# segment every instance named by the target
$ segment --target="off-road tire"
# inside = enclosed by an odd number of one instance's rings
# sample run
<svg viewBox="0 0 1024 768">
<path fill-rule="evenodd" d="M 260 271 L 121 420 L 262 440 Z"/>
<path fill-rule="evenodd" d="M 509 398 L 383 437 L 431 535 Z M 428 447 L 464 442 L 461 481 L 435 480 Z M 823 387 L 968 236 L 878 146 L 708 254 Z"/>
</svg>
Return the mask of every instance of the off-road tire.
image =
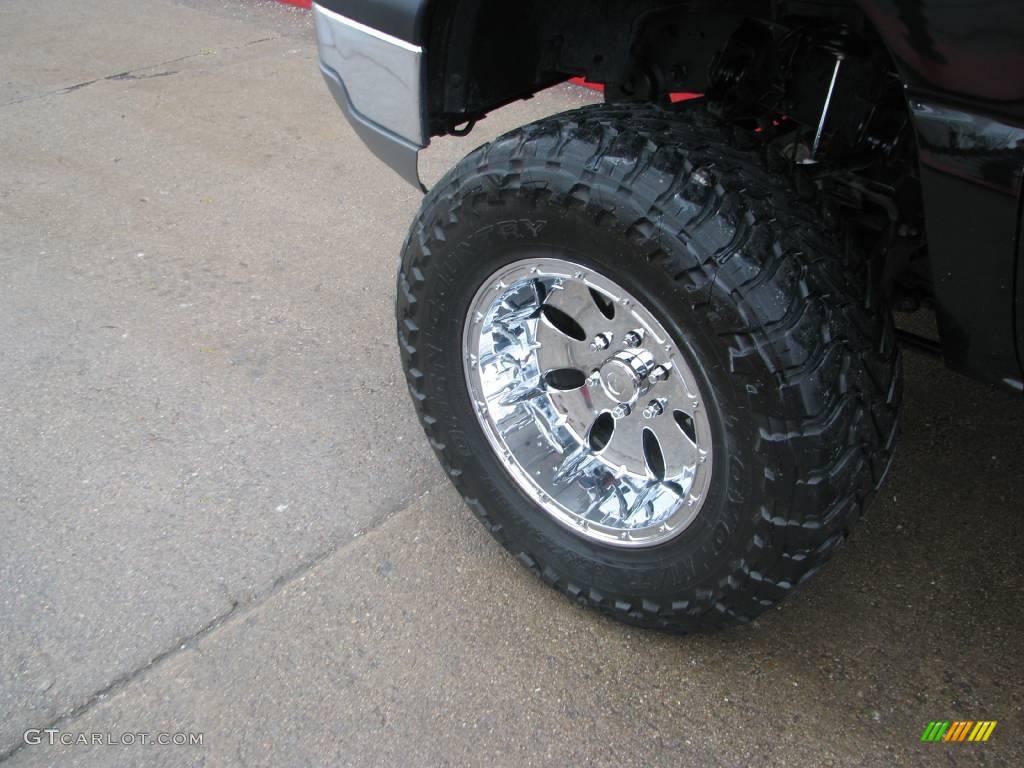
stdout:
<svg viewBox="0 0 1024 768">
<path fill-rule="evenodd" d="M 767 172 L 758 147 L 740 141 L 696 103 L 679 108 L 608 104 L 585 107 L 521 127 L 470 153 L 429 192 L 407 237 L 400 270 L 397 320 L 403 365 L 424 430 L 450 478 L 476 516 L 519 561 L 561 592 L 622 621 L 674 631 L 703 630 L 750 620 L 783 598 L 821 566 L 846 537 L 885 475 L 892 455 L 901 385 L 900 361 L 890 313 L 868 278 L 867 266 L 840 234 L 827 228 L 813 203 L 798 199 L 784 176 Z M 653 548 L 623 549 L 588 540 L 557 523 L 523 493 L 497 459 L 472 411 L 461 359 L 463 325 L 470 300 L 487 275 L 504 264 L 537 252 L 555 253 L 604 273 L 644 302 L 673 336 L 700 380 L 711 417 L 715 463 L 709 492 L 697 519 L 678 536 Z"/>
</svg>

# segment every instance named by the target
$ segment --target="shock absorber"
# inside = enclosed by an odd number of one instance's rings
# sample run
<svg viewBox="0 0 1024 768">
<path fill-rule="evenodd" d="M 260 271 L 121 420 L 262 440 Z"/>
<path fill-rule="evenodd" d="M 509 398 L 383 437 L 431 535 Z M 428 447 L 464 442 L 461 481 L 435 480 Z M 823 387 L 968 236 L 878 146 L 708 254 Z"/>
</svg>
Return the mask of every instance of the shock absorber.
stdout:
<svg viewBox="0 0 1024 768">
<path fill-rule="evenodd" d="M 806 164 L 812 164 L 817 162 L 817 157 L 842 65 L 851 51 L 851 34 L 849 28 L 843 24 L 812 34 L 812 41 L 813 46 L 833 57 L 834 61 L 830 82 L 823 103 L 809 157 L 802 162 Z"/>
</svg>

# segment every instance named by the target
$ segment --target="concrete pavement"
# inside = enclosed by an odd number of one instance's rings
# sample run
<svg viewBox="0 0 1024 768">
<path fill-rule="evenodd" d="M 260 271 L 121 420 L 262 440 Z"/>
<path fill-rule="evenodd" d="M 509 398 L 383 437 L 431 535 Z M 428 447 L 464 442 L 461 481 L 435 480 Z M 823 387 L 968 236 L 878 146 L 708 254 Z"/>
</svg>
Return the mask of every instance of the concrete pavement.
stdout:
<svg viewBox="0 0 1024 768">
<path fill-rule="evenodd" d="M 114 0 L 71 3 L 13 0 L 0 7 L 0 456 L 0 751 L 11 765 L 558 765 L 963 765 L 1024 763 L 1021 651 L 1024 405 L 908 353 L 906 407 L 898 457 L 884 493 L 845 551 L 794 600 L 753 627 L 709 637 L 676 639 L 621 628 L 561 600 L 508 559 L 472 520 L 438 470 L 409 406 L 393 337 L 392 300 L 397 253 L 419 196 L 362 148 L 319 81 L 308 15 L 272 3 Z M 424 155 L 423 175 L 432 182 L 473 145 L 513 126 L 594 98 L 562 86 L 489 117 L 468 140 L 440 140 Z M 53 725 L 70 732 L 190 730 L 204 733 L 203 747 L 24 746 L 23 731 Z M 922 745 L 916 742 L 929 719 L 998 719 L 987 745 Z"/>
</svg>

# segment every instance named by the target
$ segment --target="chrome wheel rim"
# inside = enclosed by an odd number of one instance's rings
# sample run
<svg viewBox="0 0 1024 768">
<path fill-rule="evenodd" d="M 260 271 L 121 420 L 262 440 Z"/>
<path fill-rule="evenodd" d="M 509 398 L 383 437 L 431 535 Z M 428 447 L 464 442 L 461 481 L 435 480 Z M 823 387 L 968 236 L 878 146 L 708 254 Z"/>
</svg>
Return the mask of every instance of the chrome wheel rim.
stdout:
<svg viewBox="0 0 1024 768">
<path fill-rule="evenodd" d="M 706 496 L 712 472 L 711 429 L 697 380 L 677 345 L 656 317 L 620 285 L 590 268 L 557 258 L 520 260 L 500 268 L 483 282 L 472 300 L 464 325 L 462 350 L 465 378 L 476 416 L 492 449 L 519 487 L 550 516 L 582 537 L 618 547 L 652 547 L 678 535 L 696 519 Z"/>
</svg>

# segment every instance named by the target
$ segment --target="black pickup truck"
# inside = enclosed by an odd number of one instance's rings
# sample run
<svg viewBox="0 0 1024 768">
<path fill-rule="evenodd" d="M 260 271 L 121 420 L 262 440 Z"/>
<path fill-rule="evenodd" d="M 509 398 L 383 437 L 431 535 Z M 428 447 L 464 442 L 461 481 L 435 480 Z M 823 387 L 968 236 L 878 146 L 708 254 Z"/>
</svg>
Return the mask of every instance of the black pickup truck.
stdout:
<svg viewBox="0 0 1024 768">
<path fill-rule="evenodd" d="M 1021 392 L 1024 388 L 1024 271 L 1021 192 L 1024 163 L 1024 10 L 1018 0 L 967 3 L 944 0 L 322 0 L 314 8 L 322 74 L 343 111 L 370 150 L 420 189 L 416 157 L 432 136 L 464 134 L 494 109 L 575 76 L 604 84 L 605 101 L 525 125 L 470 153 L 428 192 L 404 244 L 398 283 L 397 328 L 408 385 L 431 445 L 471 510 L 524 565 L 569 597 L 630 623 L 676 631 L 701 630 L 749 620 L 784 597 L 831 557 L 883 481 L 892 457 L 901 395 L 901 346 L 938 354 L 957 371 Z M 938 339 L 898 331 L 891 315 L 925 308 L 936 313 Z M 676 102 L 679 91 L 702 96 Z"/>
</svg>

